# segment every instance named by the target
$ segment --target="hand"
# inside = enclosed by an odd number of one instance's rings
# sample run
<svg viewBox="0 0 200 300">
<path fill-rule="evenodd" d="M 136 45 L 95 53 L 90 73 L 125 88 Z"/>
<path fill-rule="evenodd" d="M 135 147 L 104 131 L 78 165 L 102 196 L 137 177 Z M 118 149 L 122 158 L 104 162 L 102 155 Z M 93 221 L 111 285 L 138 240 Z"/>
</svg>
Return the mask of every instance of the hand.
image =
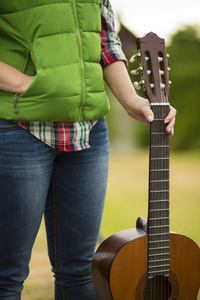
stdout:
<svg viewBox="0 0 200 300">
<path fill-rule="evenodd" d="M 147 99 L 140 97 L 136 93 L 132 99 L 123 103 L 123 105 L 129 116 L 135 119 L 144 123 L 148 123 L 153 121 L 154 117 L 153 111 L 151 110 L 151 106 L 149 101 Z M 176 112 L 176 109 L 171 106 L 170 105 L 170 110 L 168 115 L 167 116 L 164 121 L 165 125 L 167 123 L 166 130 L 172 137 L 174 134 L 174 128 Z"/>
<path fill-rule="evenodd" d="M 35 76 L 30 76 L 23 74 L 24 76 L 23 75 L 23 80 L 21 84 L 21 92 L 25 92 L 29 87 L 33 80 L 34 80 Z"/>
<path fill-rule="evenodd" d="M 121 61 L 117 61 L 104 67 L 103 70 L 104 78 L 109 87 L 116 98 L 124 108 L 128 114 L 128 115 L 137 120 L 146 123 L 152 122 L 154 118 L 154 115 L 151 109 L 150 102 L 146 99 L 138 96 L 134 88 L 130 79 L 124 63 Z M 176 110 L 170 105 L 170 111 L 167 117 L 165 118 L 164 123 L 167 124 L 166 130 L 172 137 L 174 134 L 174 129 Z"/>
<path fill-rule="evenodd" d="M 22 93 L 27 90 L 33 80 L 34 80 L 35 76 L 29 76 L 25 74 L 24 74 L 16 69 L 5 63 L 0 61 L 0 89 L 3 90 L 15 93 Z"/>
</svg>

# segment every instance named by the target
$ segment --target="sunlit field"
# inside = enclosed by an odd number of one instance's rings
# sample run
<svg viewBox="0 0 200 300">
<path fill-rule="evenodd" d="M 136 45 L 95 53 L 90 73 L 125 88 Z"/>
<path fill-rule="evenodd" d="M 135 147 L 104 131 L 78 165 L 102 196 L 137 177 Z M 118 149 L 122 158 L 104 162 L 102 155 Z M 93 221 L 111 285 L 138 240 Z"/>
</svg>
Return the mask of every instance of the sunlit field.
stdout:
<svg viewBox="0 0 200 300">
<path fill-rule="evenodd" d="M 147 217 L 148 187 L 148 149 L 146 150 L 125 153 L 115 153 L 111 151 L 109 176 L 108 189 L 104 214 L 102 223 L 101 238 L 103 239 L 119 231 L 135 227 L 137 216 Z M 171 154 L 170 173 L 170 224 L 171 230 L 187 236 L 194 240 L 200 247 L 200 153 L 190 153 L 175 153 Z M 31 271 L 29 277 L 26 282 L 22 300 L 49 300 L 54 299 L 53 294 L 53 276 L 48 259 L 44 226 L 43 222 L 42 224 L 33 251 L 30 267 Z"/>
</svg>

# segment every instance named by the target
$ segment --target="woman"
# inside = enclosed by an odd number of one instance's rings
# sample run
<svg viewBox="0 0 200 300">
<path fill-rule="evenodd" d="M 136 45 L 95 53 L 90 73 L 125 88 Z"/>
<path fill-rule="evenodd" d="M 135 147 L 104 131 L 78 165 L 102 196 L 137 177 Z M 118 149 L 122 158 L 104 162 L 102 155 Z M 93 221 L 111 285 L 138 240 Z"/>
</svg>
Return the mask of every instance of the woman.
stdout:
<svg viewBox="0 0 200 300">
<path fill-rule="evenodd" d="M 147 100 L 137 95 L 130 80 L 125 66 L 126 60 L 113 24 L 113 14 L 109 1 L 94 0 L 86 2 L 75 0 L 64 2 L 57 0 L 38 0 L 37 3 L 26 0 L 10 3 L 4 0 L 0 4 L 0 120 L 0 187 L 1 191 L 0 228 L 1 241 L 0 246 L 0 295 L 1 299 L 20 300 L 24 281 L 28 275 L 31 252 L 44 212 L 47 235 L 49 255 L 55 278 L 55 299 L 81 299 L 94 300 L 96 297 L 91 277 L 91 265 L 100 228 L 106 191 L 109 153 L 107 128 L 104 116 L 110 108 L 104 89 L 103 79 L 130 116 L 142 122 L 150 123 L 154 117 Z M 172 136 L 176 110 L 170 106 L 170 112 L 165 120 L 167 132 Z"/>
</svg>

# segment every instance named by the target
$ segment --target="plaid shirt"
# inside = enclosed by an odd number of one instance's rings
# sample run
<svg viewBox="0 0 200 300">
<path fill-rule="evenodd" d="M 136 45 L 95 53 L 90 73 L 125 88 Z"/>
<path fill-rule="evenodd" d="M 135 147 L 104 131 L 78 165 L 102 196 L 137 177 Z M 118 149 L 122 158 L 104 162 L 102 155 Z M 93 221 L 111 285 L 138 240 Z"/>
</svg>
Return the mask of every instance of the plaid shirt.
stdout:
<svg viewBox="0 0 200 300">
<path fill-rule="evenodd" d="M 20 126 L 26 130 L 40 140 L 51 147 L 58 150 L 63 151 L 77 151 L 85 149 L 90 147 L 89 142 L 89 135 L 90 131 L 94 125 L 99 121 L 95 120 L 93 121 L 88 121 L 72 123 L 68 122 L 62 122 L 48 123 L 32 121 L 30 122 L 20 121 L 16 122 Z M 119 38 L 114 28 L 114 16 L 111 5 L 109 0 L 100 0 L 101 17 L 101 21 L 102 25 L 100 36 L 101 40 L 101 59 L 100 63 L 102 67 L 118 60 L 122 60 L 126 61 L 126 59 L 123 52 L 122 53 L 121 44 Z"/>
</svg>

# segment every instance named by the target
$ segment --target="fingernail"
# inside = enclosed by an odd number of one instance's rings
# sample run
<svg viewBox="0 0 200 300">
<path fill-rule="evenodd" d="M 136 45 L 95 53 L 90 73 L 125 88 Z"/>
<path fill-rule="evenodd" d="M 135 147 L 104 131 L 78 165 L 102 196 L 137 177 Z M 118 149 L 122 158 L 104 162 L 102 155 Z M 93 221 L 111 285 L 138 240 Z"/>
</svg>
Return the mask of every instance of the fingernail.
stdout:
<svg viewBox="0 0 200 300">
<path fill-rule="evenodd" d="M 172 131 L 172 135 L 174 135 L 174 129 L 173 127 L 171 133 Z"/>
<path fill-rule="evenodd" d="M 151 122 L 153 121 L 153 119 L 152 115 L 148 115 L 147 118 L 148 121 Z"/>
<path fill-rule="evenodd" d="M 170 123 L 169 122 L 168 118 L 167 120 L 164 120 L 164 124 Z"/>
</svg>

